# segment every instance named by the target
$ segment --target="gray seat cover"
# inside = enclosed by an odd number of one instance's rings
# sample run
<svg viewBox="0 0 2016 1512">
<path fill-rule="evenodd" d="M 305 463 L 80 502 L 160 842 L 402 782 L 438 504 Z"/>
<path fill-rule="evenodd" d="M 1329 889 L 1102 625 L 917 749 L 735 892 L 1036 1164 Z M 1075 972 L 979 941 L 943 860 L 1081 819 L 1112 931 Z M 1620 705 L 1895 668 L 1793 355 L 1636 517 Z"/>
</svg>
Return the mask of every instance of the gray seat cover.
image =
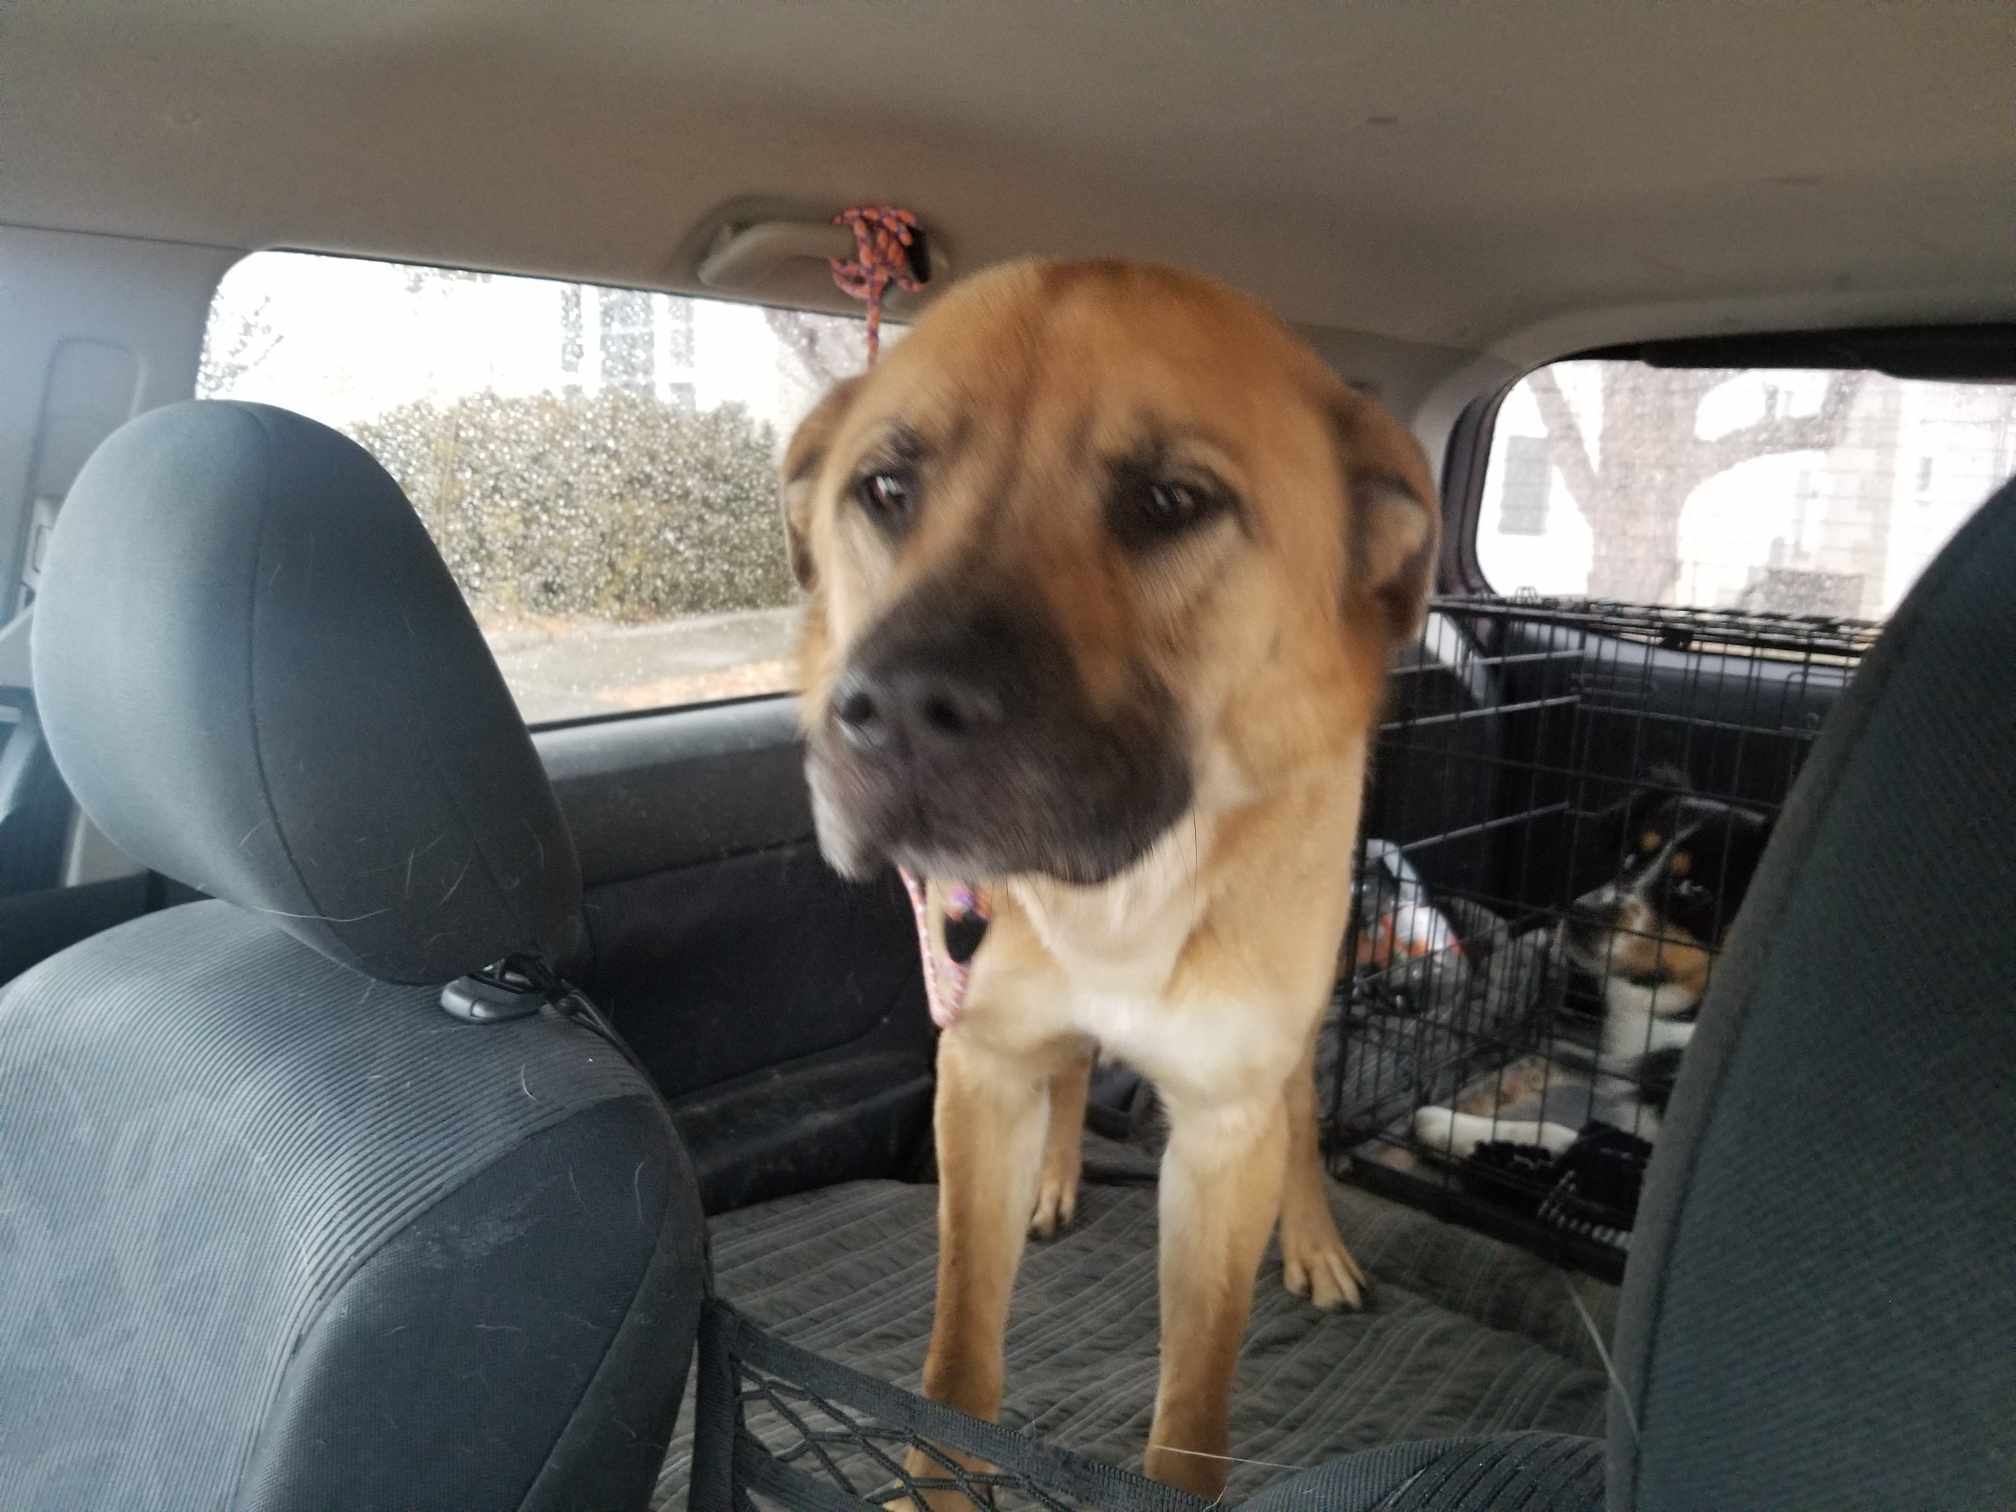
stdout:
<svg viewBox="0 0 2016 1512">
<path fill-rule="evenodd" d="M 537 759 L 467 609 L 399 490 L 363 451 L 324 427 L 262 406 L 190 403 L 141 417 L 110 439 L 78 478 L 56 532 L 37 616 L 36 688 L 58 764 L 88 813 L 133 856 L 219 898 L 153 914 L 56 955 L 0 992 L 0 1507 L 15 1508 L 598 1508 L 643 1504 L 676 1413 L 704 1283 L 703 1224 L 691 1172 L 655 1091 L 607 1040 L 551 1012 L 477 1028 L 438 1008 L 441 984 L 516 951 L 556 957 L 573 942 L 580 884 L 574 852 Z"/>
<path fill-rule="evenodd" d="M 2004 487 L 1941 553 L 1897 613 L 1819 742 L 1781 819 L 1705 1006 L 1651 1168 L 1620 1308 L 1616 1359 L 1638 1423 L 1613 1406 L 1609 1497 L 1612 1507 L 1989 1507 L 2016 1499 L 2016 1027 L 2016 485 Z"/>
</svg>

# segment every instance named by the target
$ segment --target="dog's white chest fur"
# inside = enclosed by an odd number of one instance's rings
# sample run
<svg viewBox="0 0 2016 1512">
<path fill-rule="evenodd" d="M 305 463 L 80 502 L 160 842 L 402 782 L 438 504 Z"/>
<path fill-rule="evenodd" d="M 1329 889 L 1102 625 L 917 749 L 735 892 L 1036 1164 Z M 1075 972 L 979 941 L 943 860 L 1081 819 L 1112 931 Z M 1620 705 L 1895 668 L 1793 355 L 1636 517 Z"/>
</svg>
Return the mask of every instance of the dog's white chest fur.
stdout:
<svg viewBox="0 0 2016 1512">
<path fill-rule="evenodd" d="M 1042 943 L 1072 985 L 1072 996 L 1100 1002 L 1150 1004 L 1160 999 L 1168 987 L 1185 946 L 1203 916 L 1206 900 L 1198 880 L 1198 861 L 1205 838 L 1197 826 L 1179 826 L 1124 875 L 1097 889 L 1018 885 L 1014 892 Z"/>
<path fill-rule="evenodd" d="M 1106 1053 L 1137 1068 L 1174 1100 L 1195 1088 L 1236 1086 L 1247 1072 L 1279 1079 L 1277 1036 L 1260 1033 L 1240 1004 L 1185 989 L 1178 969 L 1186 946 L 1204 920 L 1209 900 L 1199 879 L 1198 857 L 1209 840 L 1207 819 L 1179 827 L 1123 878 L 1096 890 L 1018 890 L 1018 897 L 1042 943 L 1061 970 L 1062 988 L 1055 1007 L 1065 1031 L 1095 1039 Z"/>
<path fill-rule="evenodd" d="M 1018 885 L 1015 893 L 1045 947 L 1073 979 L 1099 991 L 1156 994 L 1167 982 L 1189 937 L 1203 916 L 1206 901 L 1198 881 L 1198 856 L 1205 837 L 1185 825 L 1165 836 L 1148 855 L 1123 875 L 1097 889 Z"/>
<path fill-rule="evenodd" d="M 1685 1047 L 1692 1039 L 1696 1024 L 1663 1016 L 1659 1009 L 1672 1014 L 1693 1004 L 1678 987 L 1650 987 L 1612 978 L 1603 984 L 1606 1009 L 1602 1031 L 1601 1054 L 1606 1065 L 1632 1064 L 1639 1057 L 1661 1050 Z"/>
</svg>

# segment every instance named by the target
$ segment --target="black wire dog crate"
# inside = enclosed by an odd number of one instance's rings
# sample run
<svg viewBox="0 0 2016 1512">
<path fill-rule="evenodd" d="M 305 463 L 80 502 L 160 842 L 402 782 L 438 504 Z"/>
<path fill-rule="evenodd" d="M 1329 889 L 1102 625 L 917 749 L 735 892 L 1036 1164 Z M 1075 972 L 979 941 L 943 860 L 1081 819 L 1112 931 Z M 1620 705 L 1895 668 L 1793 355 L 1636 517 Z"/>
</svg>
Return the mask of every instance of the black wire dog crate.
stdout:
<svg viewBox="0 0 2016 1512">
<path fill-rule="evenodd" d="M 1865 622 L 1585 601 L 1446 598 L 1436 601 L 1419 644 L 1396 665 L 1390 712 L 1377 740 L 1361 836 L 1353 919 L 1340 953 L 1338 991 L 1317 1057 L 1329 1156 L 1338 1173 L 1607 1275 L 1620 1271 L 1663 1098 L 1678 1067 L 1698 1000 L 1765 837 L 1813 741 L 1879 628 Z"/>
</svg>

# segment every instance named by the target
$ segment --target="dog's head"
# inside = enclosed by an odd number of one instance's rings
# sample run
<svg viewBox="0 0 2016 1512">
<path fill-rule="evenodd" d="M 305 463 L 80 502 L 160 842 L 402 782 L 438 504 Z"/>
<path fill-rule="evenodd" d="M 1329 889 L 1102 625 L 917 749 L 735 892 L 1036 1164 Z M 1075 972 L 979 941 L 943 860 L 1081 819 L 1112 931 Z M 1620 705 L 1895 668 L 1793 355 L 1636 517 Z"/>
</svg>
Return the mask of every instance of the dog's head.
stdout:
<svg viewBox="0 0 2016 1512">
<path fill-rule="evenodd" d="M 973 880 L 1032 874 L 1090 885 L 1122 873 L 1195 806 L 1228 806 L 1366 738 L 1390 648 L 1417 627 L 1432 563 L 1436 518 L 1426 457 L 1397 421 L 1337 378 L 1277 320 L 1228 288 L 1168 269 L 1131 264 L 1019 262 L 953 289 L 870 374 L 839 385 L 807 418 L 788 447 L 783 488 L 792 564 L 809 597 L 800 664 L 810 781 L 822 850 L 842 874 L 864 876 L 881 860 Z"/>
<path fill-rule="evenodd" d="M 1761 814 L 1691 793 L 1682 774 L 1665 772 L 1621 808 L 1618 819 L 1621 857 L 1613 879 L 1574 902 L 1561 935 L 1572 963 L 1600 977 L 1658 990 L 1650 1000 L 1654 1014 L 1670 1017 L 1690 1011 L 1704 995 L 1713 961 L 1749 888 L 1769 836 L 1770 822 Z"/>
</svg>

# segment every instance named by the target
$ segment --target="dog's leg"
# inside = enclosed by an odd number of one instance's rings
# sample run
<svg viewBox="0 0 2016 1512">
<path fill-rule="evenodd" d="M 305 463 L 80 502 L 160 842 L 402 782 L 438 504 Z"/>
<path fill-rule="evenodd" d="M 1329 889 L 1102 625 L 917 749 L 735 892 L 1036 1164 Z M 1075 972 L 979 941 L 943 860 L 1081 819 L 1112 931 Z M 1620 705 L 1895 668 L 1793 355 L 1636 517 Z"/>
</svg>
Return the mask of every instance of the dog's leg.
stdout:
<svg viewBox="0 0 2016 1512">
<path fill-rule="evenodd" d="M 1285 1107 L 1278 1097 L 1197 1109 L 1174 1109 L 1159 1189 L 1161 1343 L 1161 1371 L 1145 1469 L 1152 1478 L 1211 1499 L 1221 1494 L 1226 1480 L 1230 1399 L 1237 1361 L 1261 1257 L 1279 1211 L 1289 1140 Z"/>
<path fill-rule="evenodd" d="M 1052 1075 L 1050 1080 L 1048 1125 L 1037 1197 L 1029 1231 L 1035 1237 L 1048 1239 L 1073 1221 L 1082 1172 L 1082 1138 L 1090 1081 L 1096 1052 L 1089 1044 L 1083 1054 Z"/>
<path fill-rule="evenodd" d="M 1314 1038 L 1285 1088 L 1289 1143 L 1280 1229 L 1284 1285 L 1294 1295 L 1308 1298 L 1318 1309 L 1358 1308 L 1370 1283 L 1339 1234 L 1328 1197 L 1327 1178 L 1318 1141 L 1314 1062 Z"/>
<path fill-rule="evenodd" d="M 1047 1066 L 992 1051 L 956 1031 L 940 1037 L 934 1125 L 940 1180 L 937 1297 L 932 1337 L 924 1372 L 924 1395 L 989 1421 L 997 1417 L 1002 1395 L 1004 1333 L 1014 1279 L 1027 1234 L 1027 1217 L 1034 1203 L 1045 1128 Z M 922 1450 L 912 1450 L 905 1468 L 913 1475 L 939 1476 L 944 1468 Z M 944 1505 L 966 1507 L 965 1499 L 953 1493 Z"/>
<path fill-rule="evenodd" d="M 1467 1159 L 1482 1144 L 1493 1141 L 1542 1146 L 1550 1155 L 1559 1156 L 1577 1141 L 1576 1131 L 1558 1123 L 1494 1119 L 1488 1116 L 1454 1111 L 1446 1108 L 1427 1106 L 1416 1110 L 1413 1120 L 1414 1137 L 1429 1153 L 1451 1160 Z"/>
</svg>

